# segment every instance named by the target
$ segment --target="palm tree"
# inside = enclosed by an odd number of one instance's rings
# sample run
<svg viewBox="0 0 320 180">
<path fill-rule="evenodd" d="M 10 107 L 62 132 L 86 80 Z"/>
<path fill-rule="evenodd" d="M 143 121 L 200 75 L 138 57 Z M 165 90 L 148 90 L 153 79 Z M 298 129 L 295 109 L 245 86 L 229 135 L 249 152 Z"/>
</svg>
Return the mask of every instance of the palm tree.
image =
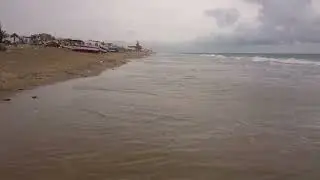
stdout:
<svg viewBox="0 0 320 180">
<path fill-rule="evenodd" d="M 7 35 L 6 30 L 5 32 L 2 28 L 2 26 L 0 22 L 0 43 L 2 43 L 5 38 L 8 37 L 8 33 Z"/>
<path fill-rule="evenodd" d="M 14 39 L 14 43 L 16 43 L 16 38 L 20 39 L 20 36 L 15 33 L 13 33 L 10 37 Z"/>
</svg>

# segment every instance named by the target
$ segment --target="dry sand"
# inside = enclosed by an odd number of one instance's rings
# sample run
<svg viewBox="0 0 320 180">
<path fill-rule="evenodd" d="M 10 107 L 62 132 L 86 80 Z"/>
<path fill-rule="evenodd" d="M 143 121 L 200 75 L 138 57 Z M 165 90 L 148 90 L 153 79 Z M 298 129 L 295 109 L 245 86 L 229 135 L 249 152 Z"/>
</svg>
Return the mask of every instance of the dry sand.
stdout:
<svg viewBox="0 0 320 180">
<path fill-rule="evenodd" d="M 53 48 L 48 48 L 29 46 L 12 48 L 5 52 L 0 52 L 0 100 L 17 91 L 26 89 L 30 89 L 37 86 L 65 80 L 73 78 L 93 76 L 99 74 L 104 70 L 110 68 L 114 68 L 126 63 L 129 58 L 139 58 L 144 56 L 147 54 L 127 53 L 119 53 L 97 54 L 74 52 L 67 49 Z"/>
</svg>

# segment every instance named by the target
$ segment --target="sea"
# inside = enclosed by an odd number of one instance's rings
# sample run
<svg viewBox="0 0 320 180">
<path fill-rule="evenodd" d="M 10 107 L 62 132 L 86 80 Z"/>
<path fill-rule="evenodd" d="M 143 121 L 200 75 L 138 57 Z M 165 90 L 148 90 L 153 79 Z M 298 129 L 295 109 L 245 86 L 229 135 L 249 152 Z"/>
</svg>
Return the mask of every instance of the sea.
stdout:
<svg viewBox="0 0 320 180">
<path fill-rule="evenodd" d="M 113 70 L 107 70 L 98 76 L 67 81 L 21 92 L 13 96 L 11 102 L 0 102 L 0 179 L 7 180 L 172 180 L 320 180 L 320 54 L 225 54 L 159 53 L 142 59 L 133 59 L 130 63 Z"/>
</svg>

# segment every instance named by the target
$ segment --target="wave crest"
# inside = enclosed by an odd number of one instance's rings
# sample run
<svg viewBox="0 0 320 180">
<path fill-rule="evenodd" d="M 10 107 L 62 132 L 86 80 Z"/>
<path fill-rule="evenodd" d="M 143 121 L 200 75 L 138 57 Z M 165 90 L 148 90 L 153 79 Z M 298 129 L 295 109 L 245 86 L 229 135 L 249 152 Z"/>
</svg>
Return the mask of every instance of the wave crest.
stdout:
<svg viewBox="0 0 320 180">
<path fill-rule="evenodd" d="M 213 54 L 200 54 L 200 56 L 205 57 L 215 57 L 217 55 Z"/>
<path fill-rule="evenodd" d="M 301 59 L 289 58 L 286 59 L 282 58 L 271 58 L 263 57 L 255 56 L 257 57 L 253 57 L 252 60 L 254 62 L 264 62 L 277 63 L 288 64 L 305 65 L 315 65 L 319 66 L 320 64 L 320 62 L 305 60 Z"/>
</svg>

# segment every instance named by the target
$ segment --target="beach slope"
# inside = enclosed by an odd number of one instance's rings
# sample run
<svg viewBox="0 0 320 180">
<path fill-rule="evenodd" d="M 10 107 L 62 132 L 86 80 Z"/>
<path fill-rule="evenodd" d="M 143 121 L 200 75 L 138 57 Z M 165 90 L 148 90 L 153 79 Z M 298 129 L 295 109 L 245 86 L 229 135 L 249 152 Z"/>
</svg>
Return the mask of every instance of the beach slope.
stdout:
<svg viewBox="0 0 320 180">
<path fill-rule="evenodd" d="M 15 48 L 11 48 L 6 52 L 0 52 L 0 99 L 20 90 L 29 89 L 37 86 L 65 80 L 73 78 L 85 77 L 97 75 L 106 69 L 114 68 L 126 63 L 131 58 L 139 58 L 144 56 L 145 54 L 141 53 L 137 54 L 136 52 L 128 53 L 117 53 L 97 54 L 73 52 L 67 49 L 57 48 L 49 48 L 30 46 Z"/>
</svg>

